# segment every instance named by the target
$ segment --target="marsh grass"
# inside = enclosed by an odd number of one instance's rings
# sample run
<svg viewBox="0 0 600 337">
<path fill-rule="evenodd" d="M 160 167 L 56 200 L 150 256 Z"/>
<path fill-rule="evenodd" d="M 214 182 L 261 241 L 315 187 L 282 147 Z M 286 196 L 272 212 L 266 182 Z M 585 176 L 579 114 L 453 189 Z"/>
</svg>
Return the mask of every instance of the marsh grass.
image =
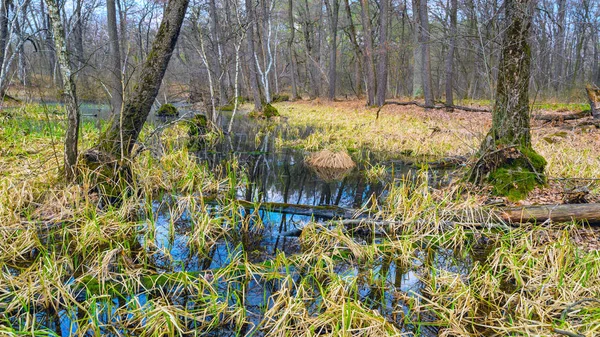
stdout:
<svg viewBox="0 0 600 337">
<path fill-rule="evenodd" d="M 299 239 L 300 250 L 296 255 L 261 250 L 262 238 L 270 233 L 260 215 L 258 203 L 250 207 L 235 203 L 235 191 L 246 180 L 243 167 L 233 159 L 214 171 L 201 163 L 178 142 L 172 140 L 178 129 L 166 130 L 152 150 L 143 151 L 132 164 L 136 177 L 132 192 L 119 205 L 103 205 L 84 174 L 80 185 L 64 186 L 58 178 L 60 160 L 53 160 L 54 153 L 61 153 L 62 113 L 49 114 L 36 107 L 24 107 L 19 118 L 5 119 L 0 135 L 3 144 L 0 165 L 0 335 L 114 335 L 167 336 L 206 334 L 297 336 L 498 335 L 552 335 L 556 329 L 592 336 L 600 332 L 600 252 L 575 242 L 587 232 L 579 225 L 527 225 L 514 229 L 480 225 L 499 222 L 488 209 L 482 208 L 479 195 L 462 184 L 436 190 L 427 171 L 391 181 L 384 198 L 365 204 L 362 213 L 391 223 L 380 229 L 368 224 L 363 236 L 339 221 L 308 222 Z M 339 125 L 331 126 L 330 142 L 342 141 L 358 147 L 385 144 L 382 139 L 356 140 L 337 131 Z M 96 129 L 89 125 L 83 125 L 84 147 L 93 141 Z M 207 203 L 207 196 L 220 200 L 217 206 Z M 411 132 L 425 132 L 416 121 Z M 375 166 L 372 176 L 379 176 L 383 169 Z M 415 146 L 414 152 L 426 150 Z"/>
</svg>

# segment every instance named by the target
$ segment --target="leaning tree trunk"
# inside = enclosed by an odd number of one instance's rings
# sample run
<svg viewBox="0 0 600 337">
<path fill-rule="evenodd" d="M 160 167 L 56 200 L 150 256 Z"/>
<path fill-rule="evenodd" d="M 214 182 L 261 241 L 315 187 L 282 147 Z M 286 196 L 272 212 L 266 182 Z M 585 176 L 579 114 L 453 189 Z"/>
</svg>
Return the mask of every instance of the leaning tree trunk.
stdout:
<svg viewBox="0 0 600 337">
<path fill-rule="evenodd" d="M 156 97 L 178 37 L 188 4 L 190 0 L 170 0 L 165 9 L 162 20 L 151 49 L 142 67 L 139 81 L 125 103 L 121 113 L 111 119 L 110 124 L 106 131 L 101 137 L 99 142 L 95 149 L 115 160 L 121 160 L 130 156 L 134 145 L 150 112 L 153 103 Z"/>
<path fill-rule="evenodd" d="M 510 199 L 517 200 L 522 198 L 537 185 L 545 183 L 543 171 L 546 164 L 545 160 L 533 150 L 531 143 L 529 100 L 529 89 L 531 56 L 528 41 L 535 0 L 506 0 L 505 9 L 509 25 L 505 32 L 500 61 L 496 93 L 496 100 L 493 110 L 493 116 L 492 127 L 481 146 L 478 160 L 471 171 L 471 179 L 479 183 L 486 178 L 494 187 L 494 192 L 501 195 L 507 195 Z"/>
<path fill-rule="evenodd" d="M 65 172 L 66 179 L 69 181 L 76 177 L 76 170 L 78 150 L 79 110 L 77 101 L 74 75 L 71 70 L 71 65 L 65 39 L 65 33 L 59 11 L 57 0 L 46 0 L 49 16 L 53 27 L 55 47 L 58 55 L 58 59 L 63 81 L 63 87 L 66 104 L 68 125 L 65 137 L 65 148 L 64 152 Z"/>
</svg>

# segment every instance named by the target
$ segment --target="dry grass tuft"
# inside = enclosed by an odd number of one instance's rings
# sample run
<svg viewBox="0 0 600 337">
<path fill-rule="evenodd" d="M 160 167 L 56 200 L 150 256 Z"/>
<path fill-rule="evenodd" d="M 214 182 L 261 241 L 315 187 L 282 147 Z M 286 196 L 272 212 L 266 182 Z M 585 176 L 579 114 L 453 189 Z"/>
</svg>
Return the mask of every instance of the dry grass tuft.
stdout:
<svg viewBox="0 0 600 337">
<path fill-rule="evenodd" d="M 352 168 L 356 165 L 350 156 L 344 151 L 339 151 L 335 152 L 325 149 L 315 153 L 313 153 L 307 157 L 305 161 L 308 165 L 314 168 L 342 169 L 348 169 Z"/>
</svg>

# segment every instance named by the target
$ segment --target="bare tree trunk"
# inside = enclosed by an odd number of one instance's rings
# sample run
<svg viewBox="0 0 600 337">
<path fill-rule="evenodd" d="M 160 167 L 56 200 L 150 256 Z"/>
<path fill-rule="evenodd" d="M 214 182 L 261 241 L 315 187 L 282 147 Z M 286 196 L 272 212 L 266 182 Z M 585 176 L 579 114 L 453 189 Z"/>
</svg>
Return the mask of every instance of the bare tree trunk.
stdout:
<svg viewBox="0 0 600 337">
<path fill-rule="evenodd" d="M 120 42 L 117 27 L 116 0 L 106 0 L 107 16 L 107 23 L 109 42 L 110 53 L 109 62 L 111 80 L 109 84 L 109 90 L 111 97 L 111 103 L 113 114 L 117 114 L 121 112 L 123 101 L 123 81 L 120 48 Z"/>
<path fill-rule="evenodd" d="M 451 0 L 450 16 L 449 47 L 446 59 L 445 65 L 446 75 L 445 81 L 446 111 L 453 111 L 454 102 L 453 99 L 454 71 L 454 53 L 456 44 L 457 26 L 457 20 L 458 0 Z"/>
<path fill-rule="evenodd" d="M 420 55 L 421 63 L 421 72 L 423 89 L 423 93 L 425 101 L 425 106 L 430 107 L 434 106 L 434 101 L 432 87 L 433 87 L 431 73 L 430 46 L 430 36 L 427 0 L 416 0 L 418 3 L 418 7 L 420 28 L 419 41 L 421 53 Z"/>
<path fill-rule="evenodd" d="M 492 112 L 493 116 L 492 127 L 481 146 L 480 153 L 480 158 L 471 172 L 471 179 L 480 182 L 486 177 L 494 186 L 494 191 L 498 194 L 508 195 L 512 200 L 522 198 L 537 185 L 545 182 L 543 171 L 546 164 L 545 160 L 533 150 L 531 143 L 529 102 L 529 87 L 531 62 L 530 47 L 528 42 L 535 0 L 506 0 L 505 7 L 507 19 L 510 25 L 506 28 L 503 44 L 497 84 L 495 105 Z"/>
<path fill-rule="evenodd" d="M 247 16 L 247 35 L 249 60 L 248 62 L 249 68 L 250 86 L 252 91 L 254 102 L 254 107 L 255 111 L 262 111 L 262 105 L 259 86 L 257 76 L 257 66 L 255 60 L 254 35 L 254 31 L 253 27 L 255 23 L 254 15 L 253 0 L 245 0 L 245 4 Z"/>
<path fill-rule="evenodd" d="M 73 180 L 76 176 L 76 170 L 78 151 L 79 113 L 74 76 L 71 70 L 71 65 L 67 48 L 64 29 L 60 15 L 57 0 L 46 0 L 50 19 L 53 27 L 56 50 L 58 54 L 60 69 L 62 74 L 64 86 L 63 89 L 66 102 L 67 116 L 68 124 L 65 137 L 65 148 L 64 153 L 65 169 L 65 174 L 67 181 Z"/>
<path fill-rule="evenodd" d="M 209 0 L 209 8 L 211 15 L 211 23 L 212 37 L 215 42 L 217 50 L 217 58 L 214 62 L 213 68 L 215 74 L 218 78 L 219 82 L 219 104 L 223 105 L 227 104 L 228 100 L 227 95 L 227 90 L 226 77 L 224 71 L 224 53 L 221 38 L 221 29 L 215 0 Z"/>
<path fill-rule="evenodd" d="M 377 100 L 376 104 L 380 107 L 384 105 L 387 91 L 388 69 L 387 37 L 388 33 L 389 4 L 390 0 L 381 0 L 380 27 L 380 42 L 378 59 L 377 94 Z"/>
<path fill-rule="evenodd" d="M 293 8 L 293 0 L 289 0 L 288 4 L 289 8 L 288 16 L 289 20 L 290 36 L 288 42 L 288 50 L 290 61 L 291 82 L 292 96 L 292 100 L 296 100 L 298 97 L 297 83 L 296 74 L 297 74 L 296 67 L 295 52 L 293 46 L 295 35 L 294 19 Z"/>
<path fill-rule="evenodd" d="M 328 75 L 329 81 L 328 100 L 334 100 L 336 91 L 337 46 L 337 32 L 339 13 L 340 4 L 339 0 L 324 0 L 328 16 L 329 25 L 331 41 L 330 44 L 331 48 L 330 51 L 330 55 L 329 73 Z"/>
<path fill-rule="evenodd" d="M 361 8 L 361 14 L 363 23 L 364 31 L 365 48 L 365 52 L 364 56 L 366 60 L 367 92 L 367 105 L 371 106 L 375 104 L 375 96 L 376 88 L 374 64 L 373 55 L 373 43 L 372 39 L 373 33 L 371 26 L 369 10 L 369 4 L 368 0 L 360 0 Z"/>
<path fill-rule="evenodd" d="M 109 127 L 100 139 L 97 149 L 117 159 L 121 159 L 129 157 L 158 93 L 160 86 L 179 35 L 180 29 L 190 0 L 170 0 L 168 3 L 151 49 L 142 67 L 139 81 L 125 103 L 121 113 L 111 119 Z"/>
<path fill-rule="evenodd" d="M 363 55 L 357 39 L 356 33 L 356 29 L 353 22 L 351 10 L 349 0 L 344 0 L 345 6 L 346 17 L 348 21 L 349 28 L 349 32 L 348 34 L 353 47 L 357 64 L 355 77 L 356 85 L 356 93 L 357 97 L 362 97 L 362 86 L 363 78 L 362 80 L 363 66 Z"/>
<path fill-rule="evenodd" d="M 6 56 L 5 54 L 7 50 L 8 26 L 9 4 L 9 0 L 0 0 L 0 65 L 4 65 L 4 63 Z M 0 96 L 4 96 L 4 92 L 0 92 Z"/>
<path fill-rule="evenodd" d="M 302 22 L 306 47 L 305 53 L 306 57 L 306 61 L 305 63 L 307 75 L 310 81 L 310 87 L 309 94 L 311 99 L 317 98 L 320 94 L 320 84 L 318 72 L 318 62 L 315 61 L 313 56 L 316 43 L 315 41 L 316 35 L 313 26 L 308 0 L 304 0 L 304 17 Z"/>
</svg>

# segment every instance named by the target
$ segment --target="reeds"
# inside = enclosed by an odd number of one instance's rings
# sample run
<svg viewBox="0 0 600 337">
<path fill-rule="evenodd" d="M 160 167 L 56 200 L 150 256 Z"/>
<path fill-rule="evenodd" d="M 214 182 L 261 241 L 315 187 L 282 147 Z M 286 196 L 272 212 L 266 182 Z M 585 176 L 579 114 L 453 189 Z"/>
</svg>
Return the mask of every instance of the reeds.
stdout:
<svg viewBox="0 0 600 337">
<path fill-rule="evenodd" d="M 461 185 L 437 190 L 426 172 L 396 180 L 388 187 L 385 198 L 375 200 L 362 211 L 372 217 L 389 221 L 391 225 L 375 229 L 374 224 L 363 224 L 371 235 L 357 235 L 355 229 L 338 221 L 308 223 L 299 239 L 300 250 L 297 254 L 267 253 L 260 246 L 266 229 L 257 207 L 242 207 L 231 200 L 240 181 L 244 180 L 242 168 L 234 161 L 219 172 L 211 171 L 178 145 L 165 143 L 163 155 L 143 152 L 132 165 L 137 178 L 132 187 L 139 193 L 128 195 L 119 206 L 102 205 L 97 195 L 89 194 L 85 173 L 79 186 L 64 186 L 57 182 L 58 166 L 52 159 L 52 140 L 58 133 L 60 120 L 48 120 L 53 125 L 40 127 L 34 110 L 27 121 L 9 122 L 0 131 L 0 139 L 11 146 L 0 155 L 4 175 L 0 175 L 0 335 L 115 335 L 170 336 L 205 334 L 292 336 L 385 336 L 437 334 L 443 336 L 508 335 L 552 335 L 559 331 L 593 337 L 600 332 L 600 252 L 592 245 L 598 234 L 575 224 L 540 226 L 527 225 L 514 229 L 478 225 L 498 222 L 480 203 L 478 194 Z M 219 205 L 209 205 L 207 196 L 219 196 Z M 16 129 L 36 124 L 25 134 Z M 89 139 L 93 130 L 84 128 L 84 139 Z M 383 174 L 383 169 L 373 168 L 373 177 Z"/>
</svg>

